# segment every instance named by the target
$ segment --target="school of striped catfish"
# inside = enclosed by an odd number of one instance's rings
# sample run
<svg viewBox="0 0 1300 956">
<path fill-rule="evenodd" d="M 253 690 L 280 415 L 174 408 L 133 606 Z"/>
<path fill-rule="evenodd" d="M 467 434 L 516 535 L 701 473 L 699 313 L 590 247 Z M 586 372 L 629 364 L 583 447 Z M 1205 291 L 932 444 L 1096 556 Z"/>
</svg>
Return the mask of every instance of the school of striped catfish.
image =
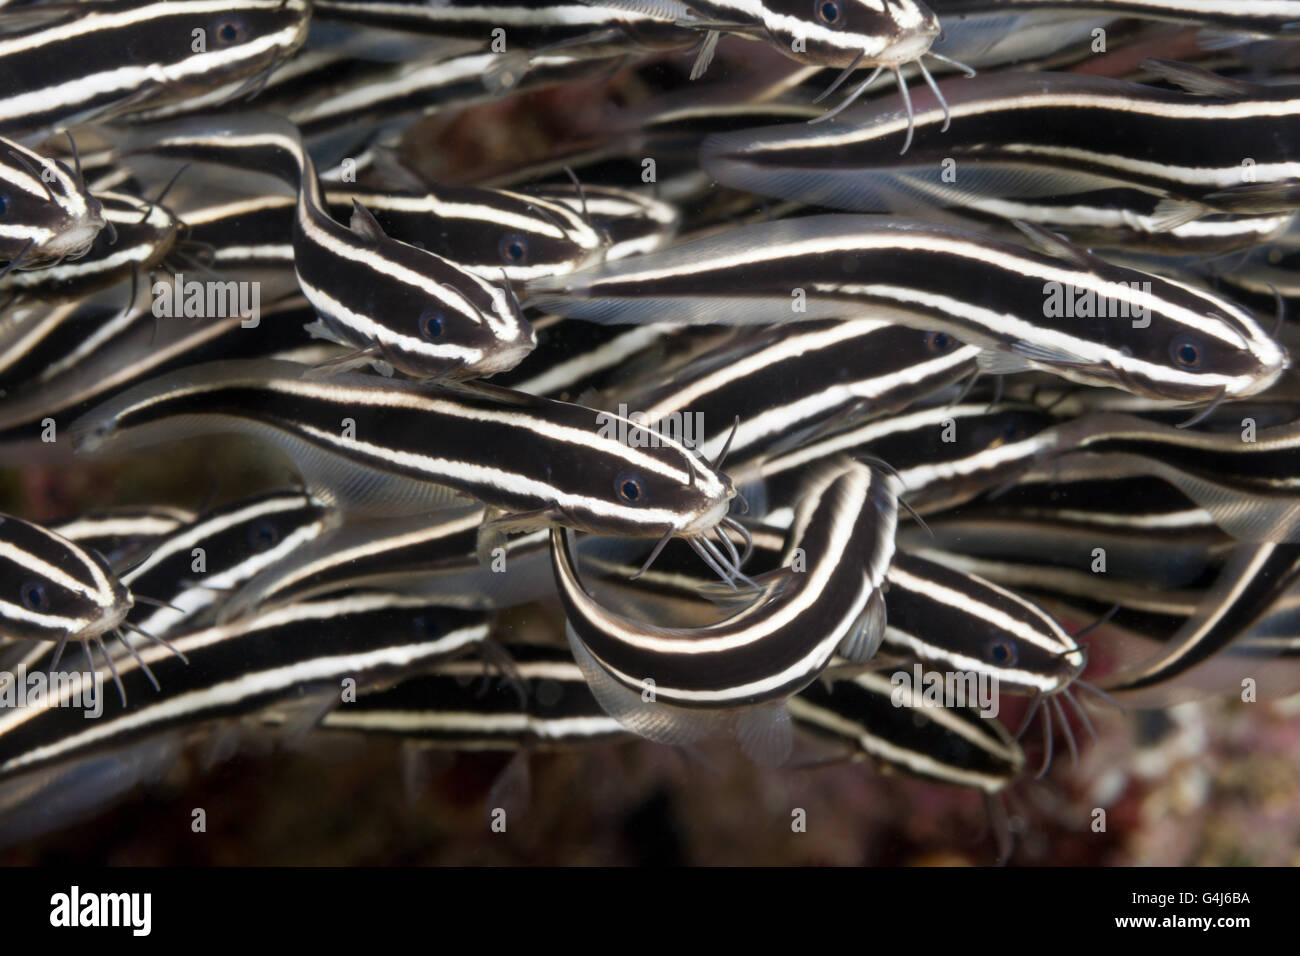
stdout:
<svg viewBox="0 0 1300 956">
<path fill-rule="evenodd" d="M 516 775 L 530 754 L 644 737 L 701 760 L 728 748 L 765 768 L 854 761 L 980 794 L 1005 825 L 1003 799 L 1128 712 L 1220 697 L 1278 702 L 1300 690 L 1300 397 L 1290 355 L 1300 297 L 1300 0 L 91 0 L 11 2 L 0 5 L 0 464 L 16 484 L 62 475 L 167 474 L 170 462 L 199 447 L 210 489 L 108 481 L 82 510 L 60 515 L 7 496 L 0 520 L 0 846 L 94 815 L 168 768 L 185 745 L 216 739 L 395 738 L 412 748 L 511 752 Z M 232 436 L 278 467 L 283 480 L 233 495 Z"/>
</svg>

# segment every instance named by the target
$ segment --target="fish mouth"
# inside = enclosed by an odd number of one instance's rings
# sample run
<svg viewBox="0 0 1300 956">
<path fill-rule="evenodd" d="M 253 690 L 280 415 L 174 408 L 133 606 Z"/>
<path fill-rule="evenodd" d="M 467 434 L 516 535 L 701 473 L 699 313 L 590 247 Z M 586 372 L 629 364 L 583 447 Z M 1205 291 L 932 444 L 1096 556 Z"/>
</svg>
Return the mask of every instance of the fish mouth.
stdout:
<svg viewBox="0 0 1300 956">
<path fill-rule="evenodd" d="M 917 60 L 929 52 L 932 45 L 939 32 L 938 22 L 935 22 L 933 32 L 925 32 L 910 34 L 887 48 L 874 58 L 874 62 L 888 67 L 897 66 Z"/>
<path fill-rule="evenodd" d="M 472 370 L 466 370 L 477 375 L 491 375 L 512 370 L 520 364 L 536 347 L 535 335 L 532 341 L 490 350 L 481 363 L 477 363 Z"/>
<path fill-rule="evenodd" d="M 104 221 L 89 220 L 64 231 L 40 249 L 40 255 L 46 264 L 62 259 L 79 259 L 89 252 L 104 225 Z"/>
</svg>

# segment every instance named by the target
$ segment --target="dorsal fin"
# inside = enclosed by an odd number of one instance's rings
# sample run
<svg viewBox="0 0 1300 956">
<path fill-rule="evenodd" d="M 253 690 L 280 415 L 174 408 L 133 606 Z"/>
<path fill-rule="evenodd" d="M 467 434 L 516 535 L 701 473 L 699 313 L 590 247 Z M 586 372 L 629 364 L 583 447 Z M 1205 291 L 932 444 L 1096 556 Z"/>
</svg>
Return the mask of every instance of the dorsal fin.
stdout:
<svg viewBox="0 0 1300 956">
<path fill-rule="evenodd" d="M 367 209 L 354 199 L 352 216 L 350 222 L 350 228 L 354 233 L 370 242 L 378 243 L 383 241 L 388 237 L 376 219 Z"/>
</svg>

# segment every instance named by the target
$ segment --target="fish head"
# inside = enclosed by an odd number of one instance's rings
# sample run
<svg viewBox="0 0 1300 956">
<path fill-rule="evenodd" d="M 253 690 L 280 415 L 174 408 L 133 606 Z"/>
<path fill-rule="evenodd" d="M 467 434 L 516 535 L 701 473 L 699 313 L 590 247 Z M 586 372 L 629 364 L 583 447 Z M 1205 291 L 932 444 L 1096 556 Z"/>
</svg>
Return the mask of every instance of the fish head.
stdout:
<svg viewBox="0 0 1300 956">
<path fill-rule="evenodd" d="M 377 284 L 366 296 L 366 310 L 386 331 L 378 340 L 384 358 L 395 368 L 416 378 L 439 377 L 469 378 L 487 376 L 513 368 L 536 347 L 536 333 L 524 316 L 517 298 L 506 283 L 495 284 L 429 252 L 389 239 L 381 251 L 384 259 L 407 276 L 407 281 Z"/>
<path fill-rule="evenodd" d="M 13 639 L 34 639 L 53 642 L 94 638 L 121 625 L 132 606 L 132 596 L 98 555 L 29 522 L 7 516 L 0 519 L 0 634 Z"/>
<path fill-rule="evenodd" d="M 640 537 L 671 535 L 690 538 L 714 529 L 726 516 L 736 492 L 731 479 L 698 457 L 696 453 L 659 429 L 647 425 L 636 413 L 626 416 L 596 411 L 591 453 L 581 475 L 573 479 L 584 488 L 583 498 L 590 503 L 571 525 L 595 534 Z"/>
<path fill-rule="evenodd" d="M 253 0 L 235 5 L 195 5 L 191 12 L 178 8 L 177 15 L 184 17 L 189 36 L 202 39 L 203 48 L 195 50 L 196 56 L 180 66 L 184 74 L 174 78 L 182 88 L 193 84 L 195 79 L 201 79 L 203 87 L 209 89 L 222 82 L 232 82 L 266 73 L 293 54 L 306 40 L 311 14 L 309 0 Z"/>
<path fill-rule="evenodd" d="M 1159 398 L 1192 402 L 1221 400 L 1254 395 L 1274 385 L 1290 362 L 1286 351 L 1248 311 L 1219 296 L 1166 278 L 1152 279 L 1149 284 L 1154 294 L 1149 311 L 1131 322 L 1122 318 L 1103 320 L 1124 327 L 1125 353 L 1133 361 L 1121 370 L 1121 381 L 1129 390 Z"/>
<path fill-rule="evenodd" d="M 19 260 L 16 269 L 40 268 L 63 259 L 78 259 L 89 251 L 106 222 L 102 203 L 86 189 L 80 178 L 61 162 L 23 150 L 11 149 L 3 162 L 7 169 L 0 191 L 0 257 Z"/>
<path fill-rule="evenodd" d="M 926 53 L 940 32 L 938 17 L 920 0 L 767 0 L 767 31 L 789 57 L 811 65 L 846 69 L 860 59 L 864 66 L 892 66 L 914 60 Z"/>
</svg>

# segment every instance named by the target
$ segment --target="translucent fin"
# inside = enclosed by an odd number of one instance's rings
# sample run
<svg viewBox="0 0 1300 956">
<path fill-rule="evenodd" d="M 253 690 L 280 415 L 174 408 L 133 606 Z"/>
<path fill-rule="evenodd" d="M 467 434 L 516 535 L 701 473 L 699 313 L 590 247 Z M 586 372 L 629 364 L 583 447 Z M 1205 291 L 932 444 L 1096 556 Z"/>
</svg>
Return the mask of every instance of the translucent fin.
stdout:
<svg viewBox="0 0 1300 956">
<path fill-rule="evenodd" d="M 865 663 L 873 658 L 881 645 L 887 629 L 886 603 L 882 593 L 877 589 L 872 594 L 864 611 L 850 632 L 839 645 L 837 652 L 851 663 L 858 664 Z"/>
<path fill-rule="evenodd" d="M 1189 92 L 1209 96 L 1239 96 L 1251 94 L 1258 89 L 1255 85 L 1244 81 L 1219 75 L 1196 65 L 1155 58 L 1146 58 L 1141 63 L 1141 67 L 1150 73 L 1178 86 Z"/>
<path fill-rule="evenodd" d="M 127 747 L 78 759 L 72 762 L 18 776 L 0 783 L 0 846 L 32 839 L 44 833 L 74 824 L 95 815 L 138 784 L 156 780 L 172 766 L 182 749 L 181 733 L 177 731 L 149 738 Z"/>
<path fill-rule="evenodd" d="M 647 739 L 673 746 L 683 746 L 724 734 L 730 729 L 731 714 L 706 711 L 697 713 L 658 702 L 646 702 L 641 693 L 619 683 L 595 660 L 571 626 L 567 624 L 566 631 L 572 652 L 596 700 L 605 711 L 629 731 Z"/>
<path fill-rule="evenodd" d="M 784 701 L 743 709 L 736 714 L 736 734 L 743 752 L 758 765 L 769 767 L 780 766 L 788 760 L 793 750 L 793 732 L 791 715 Z"/>
<path fill-rule="evenodd" d="M 497 809 L 505 810 L 507 827 L 511 820 L 523 817 L 529 806 L 532 786 L 528 751 L 520 750 L 508 762 L 495 779 L 488 793 L 487 802 L 489 815 Z"/>
<path fill-rule="evenodd" d="M 1030 361 L 1021 356 L 997 349 L 986 349 L 981 351 L 977 357 L 977 365 L 982 373 L 993 375 L 1011 374 L 1033 370 L 1034 366 Z"/>
</svg>

